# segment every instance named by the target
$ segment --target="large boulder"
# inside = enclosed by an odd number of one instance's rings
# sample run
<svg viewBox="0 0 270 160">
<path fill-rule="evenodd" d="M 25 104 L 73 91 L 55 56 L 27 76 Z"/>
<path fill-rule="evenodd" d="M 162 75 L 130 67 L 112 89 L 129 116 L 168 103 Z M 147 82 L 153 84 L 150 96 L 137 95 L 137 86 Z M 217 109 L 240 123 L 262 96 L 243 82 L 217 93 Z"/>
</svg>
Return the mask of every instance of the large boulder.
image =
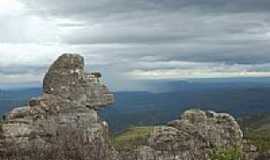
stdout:
<svg viewBox="0 0 270 160">
<path fill-rule="evenodd" d="M 242 148 L 242 138 L 243 136 L 240 128 L 238 124 L 234 118 L 228 114 L 222 113 L 216 113 L 211 111 L 207 112 L 195 109 L 184 112 L 178 119 L 168 123 L 168 125 L 166 126 L 155 127 L 152 132 L 148 140 L 148 143 L 135 151 L 137 158 L 143 160 L 208 160 L 213 155 L 217 152 L 229 150 L 235 150 L 236 152 Z"/>
<path fill-rule="evenodd" d="M 113 152 L 113 150 L 106 141 L 108 138 L 108 131 L 107 124 L 101 120 L 97 112 L 100 107 L 104 107 L 113 103 L 113 95 L 101 80 L 90 73 L 86 73 L 84 70 L 84 58 L 76 54 L 64 54 L 57 59 L 49 69 L 44 79 L 43 93 L 40 97 L 32 98 L 29 102 L 27 106 L 13 109 L 6 117 L 7 117 L 1 128 L 0 145 L 0 151 L 4 152 L 6 146 L 16 146 L 17 148 L 24 149 L 31 148 L 35 144 L 41 148 L 45 148 L 49 146 L 56 145 L 61 139 L 67 135 L 69 135 L 68 139 L 73 136 L 75 131 L 79 133 L 82 140 L 82 144 L 91 142 L 100 144 L 99 145 L 95 144 L 92 146 L 99 146 L 99 148 L 91 148 L 97 150 L 101 154 L 105 155 L 105 151 Z M 106 156 L 109 159 L 114 156 Z M 69 141 L 78 141 L 75 139 Z"/>
</svg>

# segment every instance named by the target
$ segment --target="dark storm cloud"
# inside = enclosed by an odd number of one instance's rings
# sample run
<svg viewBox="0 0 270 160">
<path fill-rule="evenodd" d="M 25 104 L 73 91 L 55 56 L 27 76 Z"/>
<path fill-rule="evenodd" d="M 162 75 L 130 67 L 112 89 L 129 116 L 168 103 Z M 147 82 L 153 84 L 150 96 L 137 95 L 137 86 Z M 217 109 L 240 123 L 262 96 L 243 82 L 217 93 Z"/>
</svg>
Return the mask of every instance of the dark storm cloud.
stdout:
<svg viewBox="0 0 270 160">
<path fill-rule="evenodd" d="M 183 8 L 192 9 L 198 12 L 200 11 L 205 12 L 219 13 L 226 12 L 269 12 L 270 6 L 270 1 L 266 0 L 202 0 L 138 0 L 134 1 L 124 0 L 101 0 L 97 1 L 81 0 L 74 1 L 58 0 L 57 1 L 51 0 L 32 0 L 30 1 L 25 1 L 32 7 L 34 11 L 43 13 L 44 14 L 50 14 L 60 16 L 76 16 L 80 15 L 93 16 L 108 16 L 112 14 L 126 13 L 137 12 L 149 12 L 154 10 L 159 11 L 161 15 L 165 12 L 176 12 Z"/>
<path fill-rule="evenodd" d="M 226 67 L 233 66 L 233 72 L 257 71 L 256 69 L 265 71 L 269 66 L 270 58 L 270 50 L 269 46 L 270 38 L 270 0 L 79 0 L 73 1 L 69 0 L 36 0 L 20 1 L 25 4 L 26 11 L 25 16 L 37 16 L 39 21 L 43 20 L 47 23 L 39 22 L 32 26 L 33 19 L 28 17 L 27 33 L 22 36 L 18 42 L 18 36 L 22 32 L 24 27 L 23 23 L 16 25 L 19 21 L 1 24 L 8 30 L 12 26 L 16 26 L 17 32 L 1 33 L 2 37 L 0 42 L 19 43 L 23 42 L 34 43 L 55 43 L 56 48 L 64 46 L 73 51 L 83 54 L 86 58 L 90 70 L 101 70 L 116 81 L 120 79 L 119 84 L 128 79 L 122 73 L 139 73 L 142 75 L 153 74 L 158 74 L 165 69 L 194 69 L 205 68 L 205 72 L 215 72 L 211 75 L 221 75 L 214 71 L 222 67 L 221 72 L 226 72 Z M 27 66 L 22 66 L 22 68 L 15 68 L 8 71 L 0 70 L 0 73 L 19 73 L 28 72 L 35 73 L 43 69 L 32 70 Z M 170 72 L 170 74 L 183 73 L 178 70 Z M 51 52 L 51 50 L 43 51 L 43 54 Z M 42 25 L 44 29 L 32 31 L 37 28 L 42 28 Z M 209 66 L 215 70 L 207 70 Z M 139 69 L 146 72 L 135 71 Z M 151 68 L 156 71 L 151 73 Z M 235 77 L 238 73 L 233 73 Z M 16 19 L 22 19 L 20 16 Z"/>
<path fill-rule="evenodd" d="M 168 59 L 173 58 L 191 61 L 223 61 L 231 63 L 263 63 L 269 60 L 270 56 L 268 54 L 269 50 L 266 45 L 269 41 L 270 25 L 270 1 L 266 0 L 207 0 L 203 1 L 195 0 L 139 0 L 135 1 L 123 0 L 110 0 L 90 1 L 86 0 L 70 1 L 62 0 L 52 1 L 44 0 L 36 1 L 32 0 L 27 2 L 32 11 L 41 15 L 52 17 L 60 17 L 78 21 L 73 23 L 59 23 L 59 25 L 65 28 L 69 28 L 71 31 L 61 35 L 62 42 L 74 45 L 109 44 L 128 44 L 131 48 L 124 49 L 130 52 L 141 52 L 139 44 L 152 46 L 146 50 L 142 54 L 148 55 L 155 54 L 161 54 L 166 59 L 168 54 Z M 121 47 L 118 52 L 123 52 Z"/>
</svg>

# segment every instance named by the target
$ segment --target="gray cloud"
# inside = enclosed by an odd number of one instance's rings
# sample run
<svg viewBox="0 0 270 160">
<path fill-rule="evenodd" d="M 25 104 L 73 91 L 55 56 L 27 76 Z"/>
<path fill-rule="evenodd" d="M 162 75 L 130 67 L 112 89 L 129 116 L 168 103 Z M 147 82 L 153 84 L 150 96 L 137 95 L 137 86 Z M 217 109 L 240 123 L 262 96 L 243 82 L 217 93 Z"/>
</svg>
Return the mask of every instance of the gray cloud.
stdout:
<svg viewBox="0 0 270 160">
<path fill-rule="evenodd" d="M 26 1 L 18 0 L 25 5 L 22 13 L 9 16 L 0 16 L 1 33 L 0 44 L 9 43 L 7 47 L 0 47 L 0 54 L 8 56 L 7 52 L 13 55 L 20 54 L 33 58 L 27 59 L 21 55 L 23 61 L 10 59 L 7 63 L 2 56 L 0 62 L 20 66 L 5 70 L 0 68 L 0 74 L 8 75 L 43 72 L 45 67 L 56 57 L 62 52 L 78 52 L 85 56 L 89 71 L 96 70 L 103 70 L 106 79 L 115 86 L 121 86 L 127 80 L 133 80 L 135 72 L 142 75 L 149 73 L 161 73 L 165 70 L 172 74 L 181 73 L 183 68 L 189 71 L 193 69 L 206 67 L 210 64 L 216 66 L 225 65 L 221 72 L 225 72 L 227 66 L 231 66 L 235 69 L 234 76 L 243 70 L 238 65 L 250 68 L 250 73 L 268 70 L 270 59 L 269 49 L 270 35 L 270 0 L 207 0 L 203 1 L 193 0 L 101 0 L 96 1 L 82 0 L 73 1 L 61 0 L 32 0 Z M 204 74 L 218 75 L 214 71 L 205 69 Z M 24 47 L 14 44 L 27 43 Z M 25 46 L 35 46 L 34 50 Z M 178 62 L 187 62 L 180 65 Z M 39 60 L 43 65 L 38 65 Z M 256 75 L 262 76 L 262 72 Z M 128 75 L 132 72 L 133 76 Z"/>
<path fill-rule="evenodd" d="M 10 66 L 1 66 L 0 69 L 0 74 L 10 75 L 19 74 L 41 74 L 46 72 L 47 68 L 47 66 L 43 66 L 27 65 L 14 65 Z"/>
<path fill-rule="evenodd" d="M 25 2 L 32 7 L 33 11 L 38 12 L 45 14 L 49 14 L 59 16 L 99 16 L 109 16 L 113 14 L 118 14 L 138 12 L 144 12 L 159 11 L 161 15 L 165 12 L 177 12 L 182 9 L 187 10 L 191 9 L 197 12 L 221 13 L 228 12 L 269 12 L 270 6 L 270 2 L 267 0 L 256 0 L 258 1 L 250 0 L 207 0 L 203 1 L 193 0 L 141 0 L 134 1 L 120 0 L 104 0 L 94 1 L 82 0 L 72 1 L 60 0 L 56 1 L 50 0 L 40 0 L 38 1 L 33 0 Z"/>
</svg>

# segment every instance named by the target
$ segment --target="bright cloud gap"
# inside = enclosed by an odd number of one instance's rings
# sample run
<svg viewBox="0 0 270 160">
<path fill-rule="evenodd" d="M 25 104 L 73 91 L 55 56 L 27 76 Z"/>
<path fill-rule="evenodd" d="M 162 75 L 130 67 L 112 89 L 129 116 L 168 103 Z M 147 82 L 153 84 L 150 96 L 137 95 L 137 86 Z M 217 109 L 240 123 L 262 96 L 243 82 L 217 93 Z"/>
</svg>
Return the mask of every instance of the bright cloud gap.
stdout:
<svg viewBox="0 0 270 160">
<path fill-rule="evenodd" d="M 236 64 L 230 65 L 232 64 L 212 63 L 206 63 L 186 62 L 182 62 L 173 61 L 169 62 L 153 62 L 151 66 L 149 62 L 141 64 L 142 68 L 140 69 L 135 69 L 126 74 L 134 79 L 177 79 L 181 80 L 186 79 L 214 78 L 230 78 L 243 77 L 241 78 L 248 77 L 270 77 L 270 63 L 264 64 L 257 64 L 253 65 L 243 64 Z M 147 68 L 148 65 L 148 69 L 141 69 L 143 68 Z"/>
</svg>

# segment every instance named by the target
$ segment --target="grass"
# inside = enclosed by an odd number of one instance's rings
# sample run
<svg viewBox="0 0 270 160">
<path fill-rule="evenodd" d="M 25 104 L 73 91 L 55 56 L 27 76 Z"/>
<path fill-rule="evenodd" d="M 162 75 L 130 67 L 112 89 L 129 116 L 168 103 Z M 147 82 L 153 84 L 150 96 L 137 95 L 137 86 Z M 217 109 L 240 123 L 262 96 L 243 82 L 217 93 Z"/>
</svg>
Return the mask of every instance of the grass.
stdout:
<svg viewBox="0 0 270 160">
<path fill-rule="evenodd" d="M 216 149 L 212 155 L 210 155 L 210 160 L 240 160 L 241 156 L 241 151 L 239 147 L 234 147 L 236 148 L 224 149 Z"/>
<path fill-rule="evenodd" d="M 135 127 L 129 128 L 120 133 L 113 136 L 112 142 L 114 146 L 117 150 L 132 150 L 139 146 L 146 144 L 149 137 L 154 127 L 150 126 L 148 127 Z"/>
<path fill-rule="evenodd" d="M 253 144 L 257 147 L 259 152 L 265 152 L 270 151 L 270 129 L 266 129 L 264 130 L 249 130 L 245 136 L 245 137 L 249 142 Z"/>
<path fill-rule="evenodd" d="M 260 113 L 262 114 L 257 114 L 241 118 L 239 122 L 242 127 L 242 129 L 244 132 L 244 137 L 249 143 L 253 144 L 257 147 L 258 151 L 263 153 L 266 152 L 270 151 L 270 118 L 269 113 Z"/>
</svg>

